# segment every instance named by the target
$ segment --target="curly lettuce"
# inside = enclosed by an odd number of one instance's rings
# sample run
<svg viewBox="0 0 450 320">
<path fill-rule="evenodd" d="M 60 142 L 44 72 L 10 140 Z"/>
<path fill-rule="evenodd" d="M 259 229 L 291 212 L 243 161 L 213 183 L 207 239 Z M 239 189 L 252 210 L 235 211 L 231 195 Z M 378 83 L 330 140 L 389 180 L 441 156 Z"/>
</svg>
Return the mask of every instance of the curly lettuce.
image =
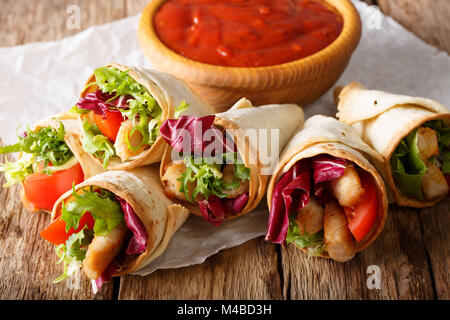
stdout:
<svg viewBox="0 0 450 320">
<path fill-rule="evenodd" d="M 222 161 L 214 161 L 214 158 L 197 158 L 192 155 L 192 156 L 184 158 L 186 170 L 178 180 L 182 183 L 179 191 L 184 193 L 186 198 L 190 201 L 193 202 L 199 194 L 203 195 L 207 200 L 212 195 L 222 198 L 226 197 L 226 194 L 222 191 L 225 189 L 234 189 L 239 188 L 242 183 L 250 179 L 250 169 L 240 162 L 237 153 L 225 153 L 223 156 Z M 232 181 L 227 183 L 223 180 L 222 167 L 222 163 L 234 163 L 234 177 Z M 192 195 L 189 194 L 189 190 L 188 186 L 192 183 L 195 185 Z"/>
<path fill-rule="evenodd" d="M 4 172 L 5 174 L 6 183 L 2 186 L 6 188 L 10 187 L 16 183 L 21 182 L 29 175 L 33 173 L 34 154 L 24 154 L 20 159 L 14 162 L 10 162 L 6 160 L 0 167 L 0 172 Z"/>
<path fill-rule="evenodd" d="M 100 67 L 95 70 L 94 74 L 96 78 L 96 82 L 90 85 L 95 84 L 103 93 L 114 94 L 110 100 L 116 99 L 119 96 L 131 96 L 127 101 L 128 107 L 119 109 L 123 116 L 133 121 L 133 129 L 128 136 L 132 136 L 137 130 L 143 137 L 141 144 L 133 147 L 128 141 L 127 146 L 130 150 L 135 151 L 139 149 L 142 145 L 153 143 L 159 129 L 162 110 L 157 102 L 144 86 L 131 77 L 127 71 L 122 71 L 112 67 Z M 157 126 L 153 121 L 151 131 L 149 125 L 150 119 L 156 120 Z"/>
<path fill-rule="evenodd" d="M 286 243 L 294 243 L 301 248 L 306 248 L 310 256 L 319 256 L 324 252 L 326 248 L 323 239 L 323 230 L 320 231 L 314 234 L 309 234 L 305 229 L 303 234 L 300 234 L 299 228 L 297 223 L 295 220 L 296 215 L 289 215 L 289 226 L 286 237 Z"/>
<path fill-rule="evenodd" d="M 55 171 L 54 169 L 58 167 L 62 167 L 70 161 L 74 159 L 74 155 L 64 140 L 65 136 L 65 130 L 63 125 L 60 121 L 60 126 L 56 129 L 49 126 L 35 131 L 33 131 L 29 128 L 19 137 L 17 143 L 0 147 L 0 154 L 19 152 L 23 153 L 22 157 L 18 160 L 14 162 L 5 161 L 0 167 L 0 171 L 5 172 L 6 180 L 5 188 L 17 182 L 21 182 L 29 175 L 36 171 L 34 167 L 38 164 L 43 164 L 43 172 L 50 174 Z"/>
<path fill-rule="evenodd" d="M 125 220 L 121 205 L 117 200 L 114 194 L 104 189 L 84 188 L 78 193 L 73 185 L 72 198 L 68 201 L 62 203 L 62 211 L 61 218 L 66 224 L 65 229 L 67 233 L 71 228 L 76 229 L 79 227 L 80 221 L 87 211 L 91 214 L 95 222 L 92 230 L 85 227 L 80 231 L 71 235 L 65 243 L 56 247 L 56 253 L 59 258 L 57 264 L 62 262 L 64 265 L 64 270 L 63 274 L 53 281 L 57 283 L 73 275 L 81 266 L 83 260 L 85 259 L 88 246 L 92 241 L 95 235 L 106 235 L 118 225 L 125 222 Z"/>
<path fill-rule="evenodd" d="M 95 221 L 94 226 L 94 233 L 97 235 L 106 235 L 118 225 L 124 221 L 123 213 L 120 204 L 115 199 L 114 194 L 101 188 L 95 192 L 92 187 L 88 189 L 84 188 L 80 194 L 76 193 L 74 186 L 72 194 L 74 200 L 62 204 L 62 213 L 61 218 L 66 224 L 66 233 L 72 228 L 77 229 L 81 218 L 86 212 L 90 212 Z"/>
<path fill-rule="evenodd" d="M 79 103 L 72 108 L 69 113 L 75 116 L 87 113 L 93 110 L 97 114 L 105 113 L 105 109 L 120 111 L 123 117 L 132 121 L 133 129 L 129 132 L 125 138 L 125 144 L 129 150 L 135 152 L 145 145 L 152 145 L 156 140 L 158 136 L 161 124 L 162 110 L 155 98 L 149 93 L 148 89 L 129 75 L 127 71 L 122 71 L 114 67 L 101 67 L 94 70 L 95 81 L 88 84 L 86 87 L 95 86 L 98 90 L 94 93 L 89 93 L 87 96 L 80 99 Z M 129 138 L 138 131 L 142 138 L 139 145 L 132 145 Z M 189 106 L 184 100 L 175 110 L 175 119 Z M 117 101 L 120 101 L 120 105 L 117 105 Z"/>
<path fill-rule="evenodd" d="M 84 134 L 82 140 L 82 146 L 83 150 L 91 154 L 92 154 L 98 158 L 103 160 L 103 165 L 106 170 L 107 166 L 108 168 L 109 160 L 116 155 L 114 146 L 113 145 L 106 136 L 102 135 L 99 129 L 95 124 L 90 124 L 86 119 L 83 123 L 83 130 Z"/>
<path fill-rule="evenodd" d="M 58 264 L 62 262 L 64 265 L 64 273 L 54 280 L 54 284 L 60 282 L 74 274 L 76 270 L 80 268 L 82 262 L 85 258 L 88 246 L 91 242 L 94 236 L 94 231 L 86 228 L 84 228 L 77 233 L 72 234 L 66 242 L 66 243 L 60 245 L 55 248 L 56 253 L 59 259 L 57 263 Z"/>
<path fill-rule="evenodd" d="M 215 195 L 222 198 L 226 195 L 222 192 L 223 188 L 221 165 L 216 163 L 210 163 L 205 159 L 202 158 L 197 160 L 192 156 L 184 158 L 186 170 L 178 180 L 182 183 L 179 191 L 184 193 L 186 198 L 193 203 L 198 194 L 202 194 L 207 200 L 211 194 Z M 189 193 L 189 184 L 194 182 L 195 187 L 191 196 Z"/>
</svg>

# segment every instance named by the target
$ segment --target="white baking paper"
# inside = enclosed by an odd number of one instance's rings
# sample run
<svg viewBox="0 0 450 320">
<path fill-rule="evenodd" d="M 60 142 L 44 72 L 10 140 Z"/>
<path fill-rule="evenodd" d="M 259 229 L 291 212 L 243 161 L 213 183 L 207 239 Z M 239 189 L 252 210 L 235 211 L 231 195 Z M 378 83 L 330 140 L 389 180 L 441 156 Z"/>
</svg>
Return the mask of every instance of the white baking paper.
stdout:
<svg viewBox="0 0 450 320">
<path fill-rule="evenodd" d="M 16 137 L 16 130 L 19 125 L 23 127 L 49 115 L 64 111 L 73 106 L 87 78 L 96 67 L 112 62 L 147 67 L 151 66 L 140 49 L 136 35 L 139 15 L 103 25 L 91 27 L 84 31 L 60 41 L 35 43 L 14 47 L 0 48 L 0 136 L 5 143 L 13 143 Z M 354 1 L 363 21 L 363 33 L 361 41 L 348 67 L 336 85 L 345 85 L 353 81 L 358 81 L 369 87 L 401 94 L 428 97 L 450 107 L 450 58 L 448 54 L 426 44 L 390 18 L 385 16 L 375 7 L 368 7 L 365 3 Z M 201 263 L 208 257 L 223 249 L 239 245 L 251 239 L 266 234 L 268 214 L 263 200 L 261 206 L 254 212 L 224 223 L 221 227 L 217 228 L 205 223 L 200 217 L 191 216 L 173 238 L 165 253 L 147 267 L 136 273 L 145 276 L 157 269 L 181 267 Z M 331 90 L 304 111 L 307 116 L 319 113 L 334 115 L 336 112 Z"/>
</svg>

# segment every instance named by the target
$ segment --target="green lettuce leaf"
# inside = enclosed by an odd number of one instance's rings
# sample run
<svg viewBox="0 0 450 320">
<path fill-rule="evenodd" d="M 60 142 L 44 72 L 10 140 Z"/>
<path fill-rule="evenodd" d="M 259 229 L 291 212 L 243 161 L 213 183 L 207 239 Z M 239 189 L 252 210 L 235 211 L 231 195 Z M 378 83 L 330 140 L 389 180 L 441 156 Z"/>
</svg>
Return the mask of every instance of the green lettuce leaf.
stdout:
<svg viewBox="0 0 450 320">
<path fill-rule="evenodd" d="M 320 231 L 314 234 L 309 234 L 305 229 L 303 234 L 300 234 L 297 222 L 295 220 L 296 215 L 289 215 L 289 227 L 287 233 L 286 239 L 286 243 L 294 243 L 301 248 L 306 248 L 309 254 L 313 256 L 317 256 L 321 254 L 326 250 L 325 245 L 323 239 L 323 230 Z"/>
<path fill-rule="evenodd" d="M 71 228 L 77 229 L 81 218 L 86 212 L 90 212 L 95 221 L 94 228 L 95 235 L 103 235 L 107 234 L 119 224 L 124 221 L 123 213 L 120 204 L 116 201 L 113 193 L 102 189 L 98 193 L 91 188 L 89 189 L 82 189 L 84 193 L 77 194 L 74 186 L 72 194 L 75 198 L 75 199 L 62 204 L 62 213 L 61 218 L 66 224 L 66 232 Z"/>
<path fill-rule="evenodd" d="M 199 194 L 203 195 L 207 200 L 211 194 L 221 198 L 227 197 L 223 190 L 226 189 L 235 189 L 240 187 L 241 183 L 250 179 L 250 169 L 245 167 L 238 159 L 238 153 L 224 153 L 222 161 L 217 161 L 213 158 L 209 159 L 203 158 L 196 158 L 193 156 L 183 158 L 186 165 L 186 170 L 178 180 L 181 182 L 181 187 L 179 191 L 184 193 L 186 198 L 190 201 L 193 202 Z M 225 183 L 222 178 L 222 164 L 234 163 L 235 168 L 233 181 L 229 183 Z M 193 182 L 196 185 L 192 194 L 190 196 L 188 185 Z"/>
<path fill-rule="evenodd" d="M 153 143 L 158 133 L 162 111 L 161 107 L 144 86 L 132 78 L 127 72 L 119 70 L 113 67 L 101 67 L 94 71 L 96 79 L 95 83 L 102 92 L 112 94 L 117 94 L 112 99 L 118 96 L 133 96 L 128 101 L 129 105 L 127 109 L 119 109 L 122 115 L 133 121 L 134 129 L 129 133 L 130 137 L 134 132 L 139 131 L 143 138 L 141 145 L 133 147 L 127 140 L 126 142 L 128 148 L 133 151 L 137 150 L 143 145 Z M 149 119 L 157 119 L 157 126 L 153 122 L 150 130 L 149 123 Z"/>
<path fill-rule="evenodd" d="M 75 105 L 68 111 L 69 115 L 76 117 L 83 114 L 89 113 L 92 110 L 85 109 L 81 109 L 76 106 L 78 105 Z"/>
<path fill-rule="evenodd" d="M 60 282 L 69 277 L 77 270 L 81 267 L 81 263 L 85 258 L 88 246 L 91 242 L 94 236 L 94 232 L 86 227 L 80 231 L 71 235 L 65 244 L 61 244 L 55 248 L 56 253 L 59 258 L 58 264 L 63 262 L 64 266 L 64 273 L 60 276 L 54 280 L 54 284 Z"/>
<path fill-rule="evenodd" d="M 250 169 L 245 166 L 240 158 L 237 153 L 228 153 L 223 153 L 224 164 L 234 164 L 234 177 L 231 183 L 224 183 L 224 189 L 235 189 L 240 187 L 241 183 L 245 182 L 246 180 L 250 180 Z"/>
<path fill-rule="evenodd" d="M 221 164 L 211 163 L 206 159 L 200 158 L 194 158 L 194 156 L 185 157 L 184 161 L 186 165 L 186 170 L 179 179 L 181 183 L 180 192 L 184 192 L 185 196 L 189 201 L 194 202 L 198 194 L 202 194 L 207 200 L 211 194 L 213 194 L 222 198 L 227 196 L 222 192 L 223 188 Z M 192 182 L 196 184 L 192 195 L 189 194 L 188 184 Z"/>
<path fill-rule="evenodd" d="M 41 128 L 35 132 L 28 128 L 27 129 L 25 135 L 17 137 L 19 141 L 16 144 L 0 147 L 0 154 L 16 152 L 23 152 L 33 154 L 36 163 L 44 162 L 44 170 L 50 162 L 54 166 L 61 166 L 72 158 L 73 154 L 65 142 L 65 130 L 63 125 L 60 121 L 60 127 L 57 129 L 50 127 Z"/>
<path fill-rule="evenodd" d="M 86 120 L 84 120 L 83 125 L 83 129 L 84 133 L 82 141 L 82 146 L 83 150 L 103 160 L 103 165 L 106 170 L 108 166 L 110 158 L 115 157 L 115 149 L 113 145 L 106 136 L 102 135 L 99 129 L 95 124 L 91 124 Z"/>
<path fill-rule="evenodd" d="M 6 160 L 3 164 L 0 165 L 0 172 L 4 172 L 5 174 L 6 183 L 2 186 L 6 188 L 11 186 L 16 183 L 21 182 L 29 175 L 33 173 L 34 155 L 25 153 L 20 159 L 14 162 L 10 162 Z"/>
<path fill-rule="evenodd" d="M 0 147 L 0 154 L 6 154 L 10 153 L 21 152 L 22 150 L 22 146 L 20 142 L 15 144 L 9 145 L 7 145 Z"/>
<path fill-rule="evenodd" d="M 18 160 L 14 162 L 5 161 L 0 167 L 0 171 L 5 172 L 7 182 L 3 186 L 8 187 L 18 182 L 22 182 L 27 176 L 36 171 L 32 168 L 39 163 L 44 164 L 43 172 L 50 174 L 54 171 L 49 169 L 50 162 L 54 167 L 62 166 L 75 157 L 64 140 L 65 132 L 63 124 L 60 122 L 59 128 L 55 129 L 50 127 L 42 128 L 34 132 L 29 127 L 23 136 L 19 136 L 17 143 L 0 147 L 0 154 L 4 154 L 16 152 L 23 152 L 22 157 Z"/>
<path fill-rule="evenodd" d="M 175 120 L 176 119 L 178 119 L 183 111 L 187 110 L 189 106 L 189 104 L 184 101 L 177 107 L 176 107 L 174 115 Z"/>
<path fill-rule="evenodd" d="M 427 169 L 426 164 L 420 159 L 419 152 L 417 145 L 418 131 L 417 129 L 409 133 L 407 137 L 403 139 L 394 152 L 393 156 L 391 157 L 390 164 L 396 185 L 400 192 L 406 196 L 414 198 L 418 200 L 423 200 L 423 195 L 421 185 L 423 177 Z"/>
</svg>

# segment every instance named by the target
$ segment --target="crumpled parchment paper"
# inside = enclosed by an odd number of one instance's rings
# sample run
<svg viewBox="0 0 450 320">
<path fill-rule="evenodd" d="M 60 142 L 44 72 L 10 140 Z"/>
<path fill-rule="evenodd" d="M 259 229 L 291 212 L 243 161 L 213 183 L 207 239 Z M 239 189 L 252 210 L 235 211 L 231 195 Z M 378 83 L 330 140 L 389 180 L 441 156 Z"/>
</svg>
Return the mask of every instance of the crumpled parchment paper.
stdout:
<svg viewBox="0 0 450 320">
<path fill-rule="evenodd" d="M 87 78 L 95 68 L 110 62 L 147 67 L 152 67 L 139 48 L 136 33 L 139 15 L 131 17 L 107 24 L 93 27 L 60 41 L 35 43 L 14 47 L 0 48 L 0 136 L 4 143 L 11 143 L 15 141 L 17 127 L 27 125 L 47 116 L 67 110 L 75 104 L 78 96 Z M 352 81 L 359 81 L 368 87 L 397 93 L 430 98 L 450 107 L 450 57 L 446 53 L 426 44 L 389 17 L 383 15 L 377 8 L 358 1 L 354 1 L 363 21 L 363 33 L 361 41 L 347 69 L 336 85 L 345 85 Z M 223 249 L 239 245 L 249 240 L 266 234 L 268 214 L 264 199 L 256 210 L 237 219 L 226 221 L 219 229 L 206 223 L 199 217 L 191 216 L 173 238 L 165 253 L 136 274 L 145 275 L 159 269 L 181 267 L 201 263 L 208 257 Z M 332 115 L 336 113 L 331 90 L 321 98 L 305 109 L 306 117 L 319 113 Z"/>
</svg>

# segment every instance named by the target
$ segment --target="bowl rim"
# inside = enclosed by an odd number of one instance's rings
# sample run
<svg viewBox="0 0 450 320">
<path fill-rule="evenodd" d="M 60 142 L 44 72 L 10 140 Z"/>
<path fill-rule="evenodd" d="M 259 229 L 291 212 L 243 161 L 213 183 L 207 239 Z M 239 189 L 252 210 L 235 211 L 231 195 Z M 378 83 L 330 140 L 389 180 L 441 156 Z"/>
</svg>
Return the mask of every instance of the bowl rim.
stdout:
<svg viewBox="0 0 450 320">
<path fill-rule="evenodd" d="M 144 9 L 141 15 L 138 26 L 138 39 L 142 50 L 146 53 L 145 47 L 149 46 L 159 48 L 159 55 L 171 63 L 173 73 L 183 78 L 189 78 L 184 71 L 183 73 L 177 71 L 189 69 L 195 70 L 197 81 L 201 84 L 213 85 L 215 80 L 210 74 L 217 73 L 221 76 L 216 78 L 224 85 L 232 87 L 239 88 L 242 77 L 256 79 L 282 71 L 286 72 L 287 78 L 298 76 L 298 71 L 313 68 L 318 64 L 323 64 L 324 60 L 332 60 L 337 50 L 342 50 L 347 47 L 348 56 L 355 50 L 359 42 L 361 35 L 361 19 L 358 12 L 350 0 L 317 0 L 325 2 L 333 7 L 341 16 L 343 20 L 343 28 L 340 34 L 331 44 L 319 51 L 313 54 L 303 58 L 279 64 L 259 67 L 235 67 L 216 65 L 201 62 L 185 57 L 166 46 L 160 39 L 155 30 L 153 22 L 155 14 L 164 3 L 171 0 L 152 0 Z M 203 79 L 203 81 L 198 81 L 198 79 Z"/>
</svg>

